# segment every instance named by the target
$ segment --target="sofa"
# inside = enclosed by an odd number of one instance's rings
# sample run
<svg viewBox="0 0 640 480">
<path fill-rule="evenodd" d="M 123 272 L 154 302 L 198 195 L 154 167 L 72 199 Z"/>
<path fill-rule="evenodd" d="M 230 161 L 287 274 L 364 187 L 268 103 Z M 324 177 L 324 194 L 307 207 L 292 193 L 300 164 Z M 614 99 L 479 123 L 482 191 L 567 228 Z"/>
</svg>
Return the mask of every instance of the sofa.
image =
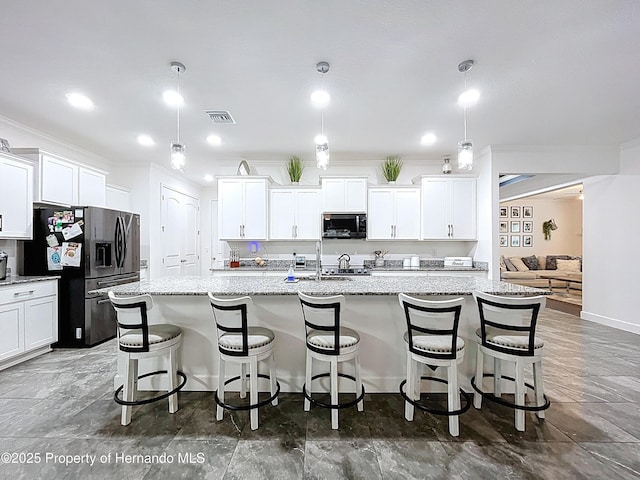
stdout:
<svg viewBox="0 0 640 480">
<path fill-rule="evenodd" d="M 544 275 L 559 275 L 568 276 L 580 280 L 582 279 L 582 258 L 578 256 L 560 255 L 554 255 L 540 256 L 533 255 L 526 257 L 507 257 L 501 256 L 500 261 L 501 280 L 508 282 L 531 287 L 545 288 L 549 288 L 549 280 L 545 278 L 540 278 Z M 566 281 L 552 280 L 552 287 L 566 287 Z M 581 289 L 581 284 L 577 283 L 571 283 L 570 288 L 577 289 Z"/>
</svg>

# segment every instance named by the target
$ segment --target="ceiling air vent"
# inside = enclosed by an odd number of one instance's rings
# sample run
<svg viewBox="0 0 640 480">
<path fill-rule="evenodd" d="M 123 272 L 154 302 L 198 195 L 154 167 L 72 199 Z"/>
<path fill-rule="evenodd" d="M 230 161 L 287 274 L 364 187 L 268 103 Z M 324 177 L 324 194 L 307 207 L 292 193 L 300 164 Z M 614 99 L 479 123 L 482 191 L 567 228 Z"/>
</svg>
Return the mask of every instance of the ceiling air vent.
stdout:
<svg viewBox="0 0 640 480">
<path fill-rule="evenodd" d="M 216 124 L 234 124 L 236 123 L 229 111 L 221 110 L 207 110 L 203 112 L 210 117 L 212 122 Z"/>
</svg>

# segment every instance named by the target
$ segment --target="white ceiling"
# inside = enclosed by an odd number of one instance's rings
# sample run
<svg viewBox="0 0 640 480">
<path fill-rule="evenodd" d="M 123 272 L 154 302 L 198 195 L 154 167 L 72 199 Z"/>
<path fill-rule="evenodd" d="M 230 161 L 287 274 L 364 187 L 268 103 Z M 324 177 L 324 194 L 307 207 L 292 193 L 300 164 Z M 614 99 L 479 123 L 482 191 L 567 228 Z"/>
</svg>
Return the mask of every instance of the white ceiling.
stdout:
<svg viewBox="0 0 640 480">
<path fill-rule="evenodd" d="M 313 159 L 313 138 L 320 128 L 320 113 L 310 105 L 309 96 L 322 80 L 314 65 L 322 59 L 332 64 L 324 82 L 333 99 L 325 114 L 325 132 L 329 138 L 333 163 L 349 157 L 376 159 L 391 154 L 435 160 L 453 152 L 463 136 L 462 109 L 456 103 L 465 78 L 456 68 L 463 59 L 474 58 L 476 65 L 467 75 L 468 84 L 482 92 L 479 103 L 468 110 L 469 135 L 477 150 L 489 144 L 534 145 L 615 145 L 640 137 L 640 61 L 640 2 L 633 0 L 446 1 L 438 0 L 277 0 L 214 1 L 114 0 L 107 2 L 33 0 L 3 2 L 0 23 L 0 45 L 3 68 L 0 77 L 0 114 L 119 162 L 169 162 L 169 143 L 176 138 L 175 112 L 161 102 L 162 91 L 176 87 L 177 78 L 168 65 L 174 59 L 187 65 L 180 84 L 186 105 L 181 109 L 181 138 L 187 145 L 188 163 L 185 175 L 198 180 L 219 161 L 246 158 L 250 162 L 296 155 Z M 65 92 L 78 89 L 92 98 L 97 107 L 91 112 L 76 111 L 66 103 Z M 237 125 L 214 125 L 202 111 L 206 109 L 228 109 L 236 119 Z M 156 140 L 156 147 L 147 150 L 135 141 L 139 133 L 147 133 Z M 420 136 L 432 130 L 440 139 L 433 147 L 420 146 Z M 215 148 L 205 143 L 208 133 L 218 133 L 224 144 Z"/>
</svg>

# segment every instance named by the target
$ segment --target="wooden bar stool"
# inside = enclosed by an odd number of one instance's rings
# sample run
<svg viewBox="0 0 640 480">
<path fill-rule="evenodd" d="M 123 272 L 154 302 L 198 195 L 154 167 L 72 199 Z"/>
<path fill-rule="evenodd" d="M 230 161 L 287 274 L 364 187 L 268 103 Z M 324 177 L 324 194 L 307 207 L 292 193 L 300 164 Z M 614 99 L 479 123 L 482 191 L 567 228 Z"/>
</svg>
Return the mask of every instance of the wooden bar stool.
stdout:
<svg viewBox="0 0 640 480">
<path fill-rule="evenodd" d="M 114 392 L 114 400 L 122 406 L 121 425 L 127 425 L 131 422 L 132 406 L 141 405 L 169 398 L 169 413 L 175 413 L 178 409 L 178 403 L 177 392 L 185 386 L 187 379 L 185 374 L 177 370 L 177 351 L 181 344 L 182 331 L 178 326 L 167 324 L 160 324 L 148 325 L 147 312 L 153 308 L 152 296 L 148 295 L 117 297 L 109 291 L 109 298 L 116 312 L 117 320 L 118 347 L 125 362 L 125 383 Z M 136 400 L 138 379 L 160 374 L 167 374 L 168 382 L 167 392 L 149 399 Z M 138 360 L 157 356 L 167 356 L 168 369 L 153 372 L 138 376 Z M 177 386 L 177 376 L 181 376 L 182 382 Z M 123 398 L 118 397 L 123 390 Z"/>
<path fill-rule="evenodd" d="M 251 429 L 255 431 L 258 427 L 258 408 L 270 403 L 275 407 L 278 403 L 278 396 L 280 392 L 280 386 L 276 377 L 274 352 L 275 342 L 275 333 L 268 328 L 248 325 L 248 319 L 253 307 L 252 299 L 248 296 L 227 299 L 217 298 L 209 293 L 210 302 L 212 307 L 218 333 L 219 362 L 218 381 L 218 388 L 214 395 L 217 406 L 217 421 L 222 420 L 224 409 L 233 411 L 250 410 Z M 240 397 L 244 398 L 246 394 L 246 365 L 249 365 L 249 381 L 250 405 L 233 405 L 225 402 L 225 386 L 240 379 Z M 270 398 L 258 402 L 258 378 L 265 378 L 270 380 Z M 226 363 L 240 364 L 242 374 L 225 381 L 225 369 Z M 260 374 L 258 370 L 258 362 L 267 360 L 269 367 L 269 375 Z"/>
</svg>

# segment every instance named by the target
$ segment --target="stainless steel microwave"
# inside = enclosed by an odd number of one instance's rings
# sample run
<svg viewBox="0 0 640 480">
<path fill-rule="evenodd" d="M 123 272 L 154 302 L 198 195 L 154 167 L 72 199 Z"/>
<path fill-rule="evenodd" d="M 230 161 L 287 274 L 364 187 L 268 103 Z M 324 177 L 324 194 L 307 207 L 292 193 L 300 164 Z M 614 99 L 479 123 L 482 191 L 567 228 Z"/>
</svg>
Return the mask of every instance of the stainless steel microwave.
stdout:
<svg viewBox="0 0 640 480">
<path fill-rule="evenodd" d="M 322 213 L 323 235 L 323 239 L 365 239 L 366 235 L 367 215 L 364 213 Z"/>
</svg>

